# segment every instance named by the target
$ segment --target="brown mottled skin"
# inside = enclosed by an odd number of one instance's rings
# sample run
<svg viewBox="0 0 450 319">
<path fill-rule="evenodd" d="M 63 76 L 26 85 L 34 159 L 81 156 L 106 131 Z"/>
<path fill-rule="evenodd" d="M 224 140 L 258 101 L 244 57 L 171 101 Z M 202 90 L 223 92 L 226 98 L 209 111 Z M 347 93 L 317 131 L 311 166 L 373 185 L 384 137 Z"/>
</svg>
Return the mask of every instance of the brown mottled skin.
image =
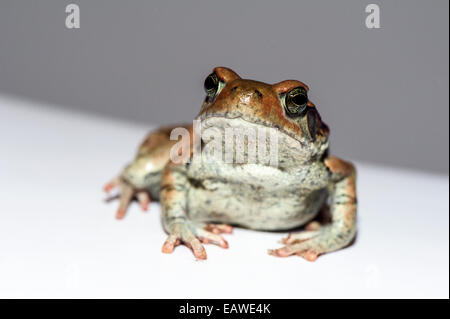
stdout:
<svg viewBox="0 0 450 319">
<path fill-rule="evenodd" d="M 272 255 L 282 257 L 293 255 L 301 256 L 312 262 L 321 254 L 341 249 L 350 243 L 356 233 L 356 172 L 352 164 L 328 154 L 328 127 L 321 119 L 313 103 L 308 100 L 305 113 L 297 117 L 288 117 L 285 108 L 285 95 L 295 88 L 303 88 L 308 92 L 308 87 L 300 81 L 288 80 L 273 85 L 241 78 L 229 68 L 218 67 L 213 70 L 222 85 L 212 98 L 206 98 L 197 117 L 204 128 L 215 128 L 223 132 L 226 127 L 247 128 L 277 128 L 278 148 L 278 165 L 274 167 L 263 163 L 228 163 L 220 162 L 206 163 L 193 157 L 191 152 L 189 161 L 176 164 L 169 159 L 170 150 L 177 141 L 169 140 L 171 129 L 179 126 L 162 128 L 149 134 L 141 145 L 134 161 L 124 169 L 123 173 L 105 186 L 106 192 L 119 185 L 122 190 L 117 218 L 123 218 L 131 199 L 135 196 L 145 210 L 151 199 L 161 200 L 163 225 L 169 235 L 161 251 L 171 253 L 178 244 L 186 244 L 198 259 L 206 259 L 206 253 L 202 243 L 212 243 L 227 249 L 228 244 L 219 233 L 232 233 L 230 224 L 260 230 L 287 230 L 306 224 L 304 231 L 293 233 L 283 240 L 284 247 L 268 251 Z M 323 225 L 313 220 L 327 203 L 330 207 L 331 222 Z M 192 132 L 192 125 L 186 125 L 185 128 Z"/>
</svg>

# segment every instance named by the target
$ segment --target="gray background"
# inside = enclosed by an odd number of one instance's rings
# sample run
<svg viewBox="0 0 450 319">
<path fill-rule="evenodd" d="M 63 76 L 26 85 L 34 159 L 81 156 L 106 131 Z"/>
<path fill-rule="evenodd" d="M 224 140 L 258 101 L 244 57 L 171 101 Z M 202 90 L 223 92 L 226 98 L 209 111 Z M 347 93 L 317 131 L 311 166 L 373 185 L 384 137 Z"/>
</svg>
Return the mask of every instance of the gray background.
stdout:
<svg viewBox="0 0 450 319">
<path fill-rule="evenodd" d="M 0 93 L 7 93 L 63 107 L 152 124 L 190 121 L 197 113 L 204 95 L 201 83 L 214 65 L 230 66 L 243 77 L 272 83 L 291 78 L 301 80 L 310 86 L 310 97 L 332 130 L 332 152 L 346 158 L 435 171 L 448 174 L 449 134 L 449 82 L 448 1 L 371 1 L 210 1 L 182 1 L 42 0 L 38 1 L 2 0 L 0 4 Z M 378 3 L 381 9 L 381 29 L 366 29 L 365 24 L 365 6 L 370 3 Z M 65 6 L 71 2 L 78 3 L 81 13 L 81 28 L 69 30 L 65 26 Z"/>
</svg>

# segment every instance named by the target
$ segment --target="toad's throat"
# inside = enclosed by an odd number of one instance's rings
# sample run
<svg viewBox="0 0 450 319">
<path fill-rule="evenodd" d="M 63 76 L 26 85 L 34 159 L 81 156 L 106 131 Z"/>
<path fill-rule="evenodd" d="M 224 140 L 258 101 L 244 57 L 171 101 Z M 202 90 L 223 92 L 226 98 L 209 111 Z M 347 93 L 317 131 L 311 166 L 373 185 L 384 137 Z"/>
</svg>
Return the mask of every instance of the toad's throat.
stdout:
<svg viewBox="0 0 450 319">
<path fill-rule="evenodd" d="M 203 125 L 200 133 L 202 142 L 201 153 L 203 157 L 214 162 L 222 162 L 230 164 L 259 164 L 277 167 L 278 163 L 279 151 L 278 145 L 279 135 L 278 130 L 246 122 L 239 118 L 231 120 L 223 121 L 223 118 L 215 118 L 206 121 L 205 125 Z"/>
</svg>

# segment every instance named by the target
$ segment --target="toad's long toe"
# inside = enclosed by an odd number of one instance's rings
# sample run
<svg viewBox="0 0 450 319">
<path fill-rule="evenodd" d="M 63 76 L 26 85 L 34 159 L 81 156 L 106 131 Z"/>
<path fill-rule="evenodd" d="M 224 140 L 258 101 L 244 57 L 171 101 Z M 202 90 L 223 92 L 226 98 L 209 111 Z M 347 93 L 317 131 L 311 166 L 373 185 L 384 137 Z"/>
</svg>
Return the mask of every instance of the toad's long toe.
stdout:
<svg viewBox="0 0 450 319">
<path fill-rule="evenodd" d="M 178 235 L 169 235 L 163 245 L 162 250 L 163 253 L 171 253 L 173 252 L 175 247 L 179 245 L 180 245 L 181 241 Z"/>
<path fill-rule="evenodd" d="M 147 211 L 148 209 L 148 205 L 150 204 L 151 200 L 149 195 L 147 191 L 139 191 L 138 193 L 137 191 L 136 197 L 141 206 L 141 208 L 143 211 Z"/>
<path fill-rule="evenodd" d="M 116 177 L 104 185 L 103 190 L 107 193 L 108 193 L 120 184 L 120 178 L 118 177 Z"/>
<path fill-rule="evenodd" d="M 215 234 L 219 234 L 223 233 L 230 234 L 233 232 L 233 227 L 229 225 L 225 224 L 206 224 L 204 228 L 207 231 L 211 232 Z"/>
<path fill-rule="evenodd" d="M 310 231 L 306 230 L 308 231 L 303 231 L 289 234 L 287 237 L 282 239 L 281 241 L 282 243 L 287 245 L 301 242 L 315 237 L 319 235 L 321 233 L 318 231 Z"/>
<path fill-rule="evenodd" d="M 206 244 L 212 243 L 223 248 L 228 248 L 229 246 L 226 240 L 221 236 L 215 233 L 210 232 L 202 229 L 197 230 L 197 235 L 202 242 Z"/>
<path fill-rule="evenodd" d="M 133 197 L 133 189 L 131 186 L 127 185 L 123 185 L 122 188 L 122 192 L 120 196 L 120 198 L 119 207 L 116 214 L 116 218 L 118 219 L 122 219 L 124 218 L 127 211 L 130 203 Z"/>
</svg>

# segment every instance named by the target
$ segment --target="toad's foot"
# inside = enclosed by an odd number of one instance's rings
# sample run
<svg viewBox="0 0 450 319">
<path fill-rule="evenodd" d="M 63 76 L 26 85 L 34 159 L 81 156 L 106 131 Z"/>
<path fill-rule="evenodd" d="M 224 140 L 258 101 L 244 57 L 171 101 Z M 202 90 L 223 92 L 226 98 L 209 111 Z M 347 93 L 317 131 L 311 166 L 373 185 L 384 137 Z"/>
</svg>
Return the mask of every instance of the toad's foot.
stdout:
<svg viewBox="0 0 450 319">
<path fill-rule="evenodd" d="M 307 230 L 291 234 L 286 238 L 281 241 L 287 246 L 281 248 L 268 251 L 270 255 L 281 257 L 285 257 L 293 255 L 297 255 L 302 257 L 309 261 L 315 261 L 320 254 L 335 250 L 334 247 L 341 237 L 339 233 L 332 229 L 334 227 L 326 226 L 327 227 L 322 227 L 317 230 Z"/>
<path fill-rule="evenodd" d="M 271 255 L 279 257 L 286 257 L 292 255 L 296 255 L 304 257 L 307 261 L 315 261 L 320 254 L 325 252 L 326 248 L 321 244 L 320 235 L 320 231 L 303 231 L 297 233 L 291 234 L 286 238 L 282 239 L 282 242 L 287 246 L 277 249 L 270 250 L 267 252 Z"/>
<path fill-rule="evenodd" d="M 219 246 L 223 248 L 228 248 L 228 244 L 224 238 L 217 234 L 222 233 L 232 233 L 232 227 L 228 225 L 218 224 L 198 224 L 183 219 L 178 222 L 172 223 L 170 227 L 170 234 L 163 245 L 162 250 L 163 253 L 172 253 L 175 247 L 183 243 L 191 249 L 195 257 L 202 260 L 207 258 L 206 252 L 202 244 L 203 243 L 207 244 L 211 243 Z"/>
<path fill-rule="evenodd" d="M 130 203 L 133 198 L 136 197 L 143 211 L 147 211 L 151 200 L 149 194 L 146 190 L 139 190 L 134 187 L 119 177 L 117 177 L 106 184 L 103 188 L 106 193 L 108 193 L 115 188 L 118 187 L 121 189 L 121 193 L 119 196 L 119 207 L 116 214 L 116 219 L 122 219 L 124 218 Z"/>
</svg>

